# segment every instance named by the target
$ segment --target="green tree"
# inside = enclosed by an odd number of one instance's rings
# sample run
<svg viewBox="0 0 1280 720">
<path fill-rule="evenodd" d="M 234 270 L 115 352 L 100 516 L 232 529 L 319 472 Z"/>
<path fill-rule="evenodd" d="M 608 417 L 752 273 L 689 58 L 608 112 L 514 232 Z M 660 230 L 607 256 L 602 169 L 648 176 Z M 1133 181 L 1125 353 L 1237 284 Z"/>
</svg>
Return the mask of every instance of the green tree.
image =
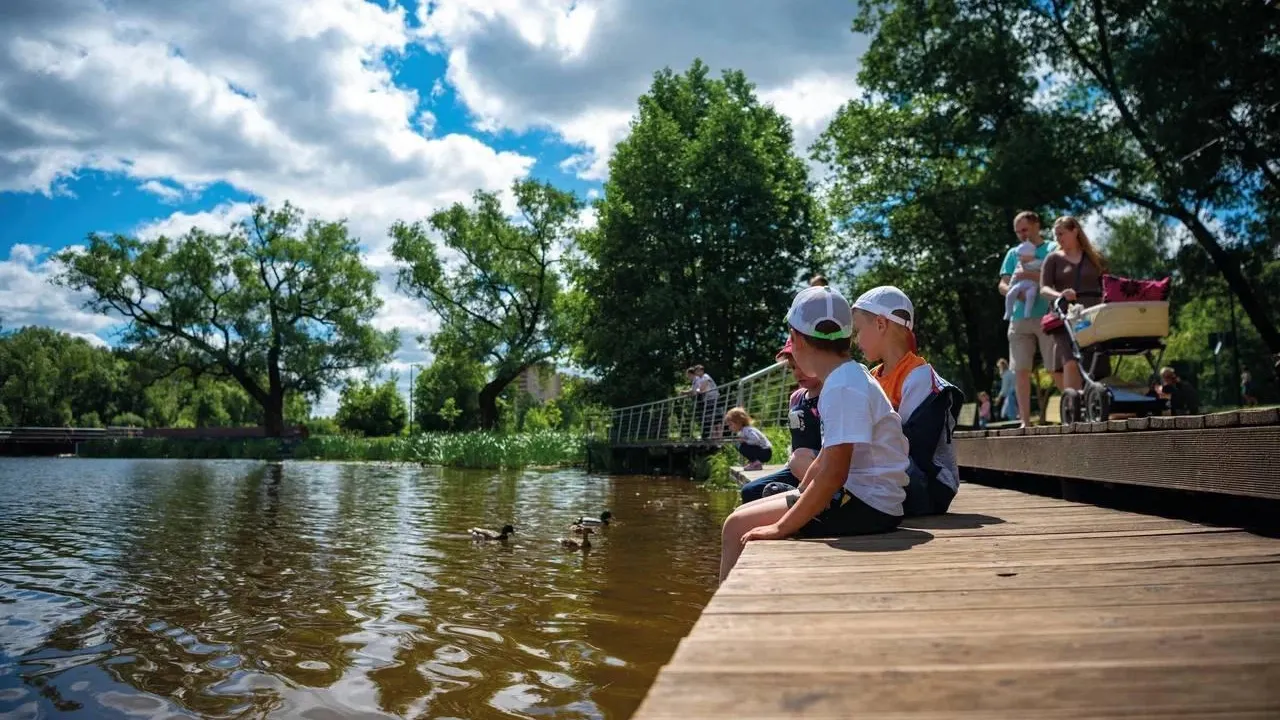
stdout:
<svg viewBox="0 0 1280 720">
<path fill-rule="evenodd" d="M 1169 276 L 1173 270 L 1173 264 L 1166 247 L 1170 240 L 1170 234 L 1161 219 L 1148 213 L 1127 213 L 1118 217 L 1106 217 L 1107 236 L 1095 239 L 1106 259 L 1111 272 L 1124 277 L 1154 279 Z"/>
<path fill-rule="evenodd" d="M 772 107 L 761 103 L 743 73 L 731 70 L 715 80 L 704 63 L 696 60 L 683 76 L 668 69 L 656 73 L 650 90 L 642 97 L 628 137 L 616 147 L 602 199 L 597 203 L 599 226 L 580 240 L 581 255 L 573 265 L 574 291 L 568 305 L 574 319 L 577 360 L 602 378 L 597 387 L 602 401 L 615 405 L 667 396 L 687 365 L 702 362 L 715 377 L 726 379 L 768 365 L 782 340 L 785 312 L 804 272 L 811 272 L 822 251 L 819 213 L 810 191 L 805 163 L 793 153 L 793 135 L 788 121 Z"/>
<path fill-rule="evenodd" d="M 125 395 L 125 365 L 109 350 L 89 344 L 86 340 L 47 328 L 31 326 L 0 336 L 0 405 L 4 406 L 10 422 L 18 425 L 59 427 L 73 425 L 81 418 L 110 417 L 116 413 Z"/>
<path fill-rule="evenodd" d="M 415 383 L 413 400 L 415 423 L 424 431 L 462 431 L 480 428 L 479 395 L 486 382 L 486 372 L 482 363 L 467 356 L 451 352 L 441 344 L 439 335 L 431 339 L 434 362 L 422 372 Z"/>
<path fill-rule="evenodd" d="M 953 3 L 867 3 L 853 25 L 856 31 L 874 34 L 858 79 L 869 95 L 845 104 L 813 148 L 815 158 L 830 168 L 827 198 L 857 291 L 875 284 L 896 284 L 917 300 L 917 334 L 925 351 L 943 373 L 969 391 L 987 388 L 996 359 L 1007 353 L 1003 305 L 995 289 L 1000 260 L 1013 242 L 1012 219 L 1022 209 L 1068 206 L 1080 200 L 1083 180 L 1070 154 L 1062 153 L 1056 139 L 1077 132 L 1070 117 L 1037 112 L 1031 102 L 1037 87 L 1032 58 L 1014 36 L 1009 25 L 1014 3 L 996 1 L 984 5 Z"/>
<path fill-rule="evenodd" d="M 1267 302 L 1233 246 L 1250 243 L 1250 239 L 1231 235 L 1232 216 L 1254 219 L 1280 216 L 1280 181 L 1275 164 L 1280 152 L 1280 14 L 1271 3 L 1248 0 L 1174 0 L 1154 4 L 1137 0 L 1053 1 L 1028 5 L 1026 16 L 1040 21 L 1023 23 L 1026 39 L 1038 38 L 1045 57 L 1074 91 L 1061 94 L 1061 104 L 1084 115 L 1099 132 L 1119 140 L 1118 152 L 1088 176 L 1089 182 L 1106 197 L 1124 200 L 1182 223 L 1210 258 L 1272 354 L 1280 354 L 1280 335 Z M 1221 231 L 1210 227 L 1209 216 L 1226 221 Z"/>
<path fill-rule="evenodd" d="M 396 381 L 392 379 L 378 385 L 364 382 L 346 384 L 340 396 L 339 405 L 335 418 L 339 427 L 347 431 L 370 437 L 398 435 L 405 429 L 408 417 L 407 408 L 396 386 Z"/>
<path fill-rule="evenodd" d="M 492 429 L 498 422 L 498 397 L 526 368 L 557 356 L 563 348 L 563 331 L 558 309 L 561 287 L 558 258 L 573 241 L 574 227 L 581 204 L 573 195 L 538 181 L 522 180 L 512 186 L 521 222 L 514 222 L 505 215 L 497 194 L 477 191 L 472 208 L 459 203 L 432 215 L 427 222 L 397 223 L 391 228 L 393 254 L 403 265 L 399 275 L 399 287 L 426 302 L 441 316 L 440 345 L 452 354 L 476 359 L 487 364 L 489 375 L 478 395 L 481 428 Z M 445 248 L 457 253 L 462 262 L 453 267 L 444 263 L 428 230 L 441 234 Z"/>
<path fill-rule="evenodd" d="M 376 294 L 376 274 L 362 264 L 357 243 L 342 222 L 303 221 L 302 213 L 288 204 L 274 211 L 260 205 L 250 218 L 223 235 L 194 229 L 176 240 L 164 237 L 149 241 L 125 236 L 91 236 L 84 251 L 67 250 L 57 256 L 63 270 L 55 281 L 66 287 L 91 294 L 86 306 L 96 311 L 117 314 L 129 322 L 124 338 L 152 361 L 200 375 L 234 380 L 261 408 L 268 435 L 281 436 L 290 394 L 317 397 L 325 388 L 335 385 L 347 370 L 372 368 L 385 361 L 397 344 L 396 333 L 378 333 L 370 323 L 381 303 Z"/>
</svg>

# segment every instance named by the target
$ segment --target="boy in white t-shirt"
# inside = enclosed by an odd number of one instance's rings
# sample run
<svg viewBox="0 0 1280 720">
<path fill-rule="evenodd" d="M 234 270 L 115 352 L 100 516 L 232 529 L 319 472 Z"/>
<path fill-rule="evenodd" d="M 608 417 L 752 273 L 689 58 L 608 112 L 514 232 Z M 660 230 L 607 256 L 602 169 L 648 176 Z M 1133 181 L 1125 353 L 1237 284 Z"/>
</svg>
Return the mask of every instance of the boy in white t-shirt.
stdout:
<svg viewBox="0 0 1280 720">
<path fill-rule="evenodd" d="M 788 314 L 793 360 L 802 371 L 824 381 L 817 406 L 822 425 L 822 448 L 802 479 L 800 491 L 772 495 L 741 505 L 726 519 L 722 534 L 721 583 L 727 576 L 748 541 L 803 537 L 843 536 L 890 532 L 901 522 L 907 482 L 908 449 L 899 418 L 878 383 L 870 378 L 865 367 L 851 360 L 849 354 L 853 333 L 853 314 L 847 299 L 829 286 L 809 287 L 797 295 Z"/>
<path fill-rule="evenodd" d="M 1022 301 L 1022 317 L 1030 317 L 1032 306 L 1036 301 L 1040 291 L 1039 283 L 1030 279 L 1024 279 L 1013 283 L 1005 297 L 1005 309 L 1004 320 L 1008 321 L 1012 318 L 1018 302 Z M 1016 253 L 1019 259 L 1019 271 L 1023 271 L 1039 273 L 1043 262 L 1036 257 L 1037 247 L 1029 241 L 1024 241 L 1016 247 Z"/>
</svg>

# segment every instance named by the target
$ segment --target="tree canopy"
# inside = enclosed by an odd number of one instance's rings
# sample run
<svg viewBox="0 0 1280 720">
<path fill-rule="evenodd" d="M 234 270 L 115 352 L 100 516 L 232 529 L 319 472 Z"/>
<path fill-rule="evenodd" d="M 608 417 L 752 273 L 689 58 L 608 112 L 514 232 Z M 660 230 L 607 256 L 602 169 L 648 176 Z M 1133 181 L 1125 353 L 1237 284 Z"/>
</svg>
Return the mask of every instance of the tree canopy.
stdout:
<svg viewBox="0 0 1280 720">
<path fill-rule="evenodd" d="M 668 395 L 682 368 L 697 361 L 723 377 L 753 371 L 771 360 L 783 338 L 783 318 L 801 273 L 812 270 L 820 251 L 821 225 L 803 161 L 794 155 L 791 125 L 779 112 L 759 101 L 743 73 L 729 70 L 716 80 L 699 60 L 685 74 L 659 71 L 640 103 L 629 136 L 616 147 L 602 199 L 597 203 L 598 227 L 581 238 L 573 274 L 575 288 L 569 304 L 575 328 L 577 360 L 601 376 L 600 391 L 605 401 L 617 405 Z"/>
<path fill-rule="evenodd" d="M 472 208 L 459 203 L 431 215 L 427 222 L 397 223 L 391 229 L 393 255 L 404 265 L 399 273 L 399 288 L 427 302 L 441 318 L 441 330 L 431 339 L 436 352 L 485 364 L 489 376 L 477 395 L 480 425 L 488 430 L 498 423 L 498 397 L 525 369 L 561 353 L 565 340 L 559 308 L 562 285 L 558 266 L 560 254 L 571 244 L 581 204 L 574 195 L 537 180 L 516 181 L 512 190 L 519 215 L 519 223 L 508 218 L 496 193 L 476 192 Z M 429 231 L 440 234 L 444 246 L 456 259 L 441 255 Z"/>
<path fill-rule="evenodd" d="M 339 382 L 348 371 L 372 368 L 385 361 L 397 343 L 396 332 L 377 332 L 370 323 L 381 302 L 376 293 L 376 275 L 363 264 L 356 241 L 341 222 L 304 221 L 301 212 L 288 204 L 274 211 L 259 205 L 248 219 L 226 233 L 216 234 L 194 229 L 178 239 L 92 235 L 83 250 L 68 250 L 57 255 L 63 269 L 56 282 L 89 293 L 88 307 L 126 319 L 125 342 L 149 360 L 172 369 L 235 381 L 262 409 L 265 427 L 271 436 L 283 433 L 286 400 L 291 393 L 313 398 Z"/>
<path fill-rule="evenodd" d="M 339 399 L 339 406 L 334 419 L 339 427 L 349 432 L 371 437 L 398 435 L 405 429 L 408 417 L 407 407 L 396 386 L 395 380 L 391 379 L 377 385 L 367 382 L 350 382 L 344 388 Z"/>
</svg>

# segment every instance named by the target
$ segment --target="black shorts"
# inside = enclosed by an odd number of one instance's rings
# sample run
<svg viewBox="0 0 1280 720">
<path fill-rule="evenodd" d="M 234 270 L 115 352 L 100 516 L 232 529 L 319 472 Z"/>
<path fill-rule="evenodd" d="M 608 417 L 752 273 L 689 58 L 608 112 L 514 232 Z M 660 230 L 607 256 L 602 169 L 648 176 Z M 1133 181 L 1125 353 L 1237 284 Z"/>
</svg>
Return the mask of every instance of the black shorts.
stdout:
<svg viewBox="0 0 1280 720">
<path fill-rule="evenodd" d="M 806 538 L 846 536 L 885 533 L 896 530 L 902 520 L 901 516 L 889 515 L 869 506 L 842 486 L 833 496 L 828 506 L 796 532 L 795 537 Z M 792 493 L 786 498 L 789 509 L 799 500 L 800 493 Z"/>
</svg>

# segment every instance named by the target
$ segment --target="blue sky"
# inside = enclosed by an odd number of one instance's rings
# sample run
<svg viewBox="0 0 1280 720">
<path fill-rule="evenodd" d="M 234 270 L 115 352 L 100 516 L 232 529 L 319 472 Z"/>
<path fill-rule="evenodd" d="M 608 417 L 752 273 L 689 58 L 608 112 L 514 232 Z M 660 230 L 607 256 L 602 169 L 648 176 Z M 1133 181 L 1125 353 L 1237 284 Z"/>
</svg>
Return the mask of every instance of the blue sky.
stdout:
<svg viewBox="0 0 1280 720">
<path fill-rule="evenodd" d="M 0 39 L 0 318 L 5 326 L 44 325 L 111 343 L 119 323 L 81 310 L 81 299 L 49 284 L 51 251 L 81 243 L 88 233 L 178 234 L 192 227 L 223 230 L 244 215 L 251 203 L 292 201 L 314 216 L 346 219 L 367 250 L 367 261 L 388 279 L 393 271 L 385 230 L 396 219 L 414 220 L 480 189 L 502 191 L 520 177 L 537 176 L 588 199 L 602 187 L 608 160 L 653 72 L 665 66 L 683 70 L 698 56 L 715 68 L 742 68 L 757 85 L 761 96 L 793 119 L 799 149 L 806 147 L 842 103 L 857 92 L 854 80 L 865 40 L 849 32 L 853 9 L 848 0 L 811 0 L 800 5 L 772 0 L 706 0 L 695 4 L 664 0 L 433 0 L 429 5 L 361 0 L 221 0 L 213 4 L 150 0 L 6 0 L 6 35 Z M 384 282 L 380 326 L 401 328 L 405 340 L 391 369 L 429 359 L 413 338 L 435 328 L 429 311 Z"/>
</svg>

